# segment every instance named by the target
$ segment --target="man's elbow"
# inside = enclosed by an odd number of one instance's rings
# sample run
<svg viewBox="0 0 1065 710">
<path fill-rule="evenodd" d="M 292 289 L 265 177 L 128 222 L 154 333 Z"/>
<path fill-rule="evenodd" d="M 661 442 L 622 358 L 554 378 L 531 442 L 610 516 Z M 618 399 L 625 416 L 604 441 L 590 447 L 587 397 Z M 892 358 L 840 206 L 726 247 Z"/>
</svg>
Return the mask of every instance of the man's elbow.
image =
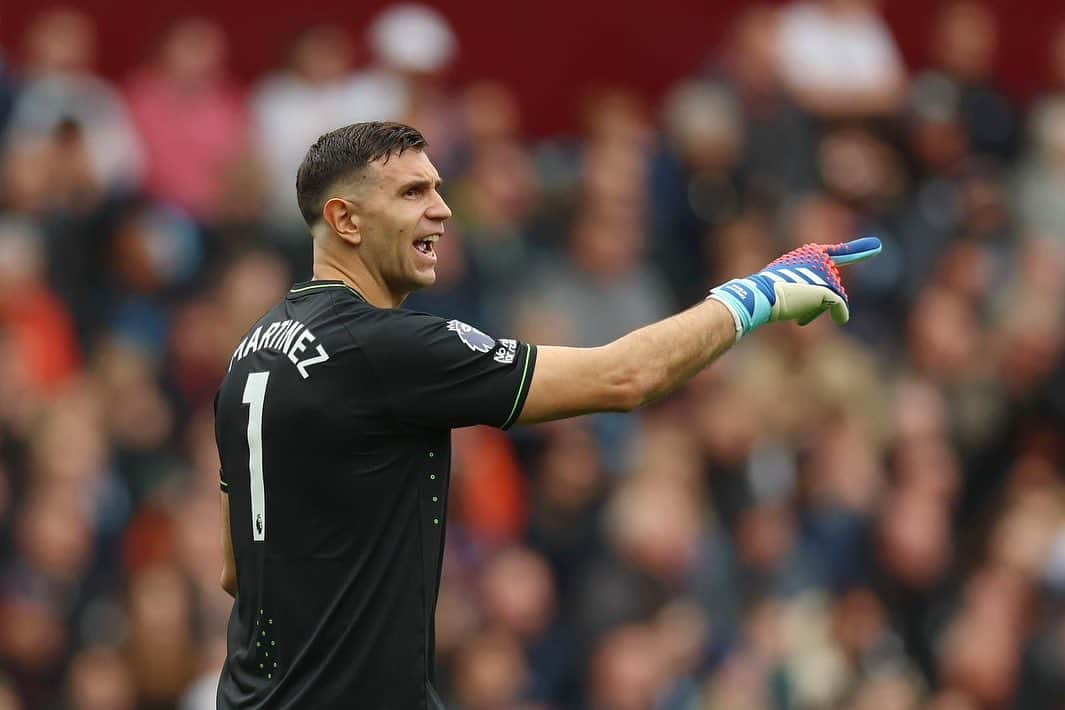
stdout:
<svg viewBox="0 0 1065 710">
<path fill-rule="evenodd" d="M 617 390 L 617 402 L 616 411 L 629 412 L 638 409 L 657 398 L 660 393 L 661 383 L 655 372 L 645 368 L 633 367 L 628 370 L 620 380 Z"/>
</svg>

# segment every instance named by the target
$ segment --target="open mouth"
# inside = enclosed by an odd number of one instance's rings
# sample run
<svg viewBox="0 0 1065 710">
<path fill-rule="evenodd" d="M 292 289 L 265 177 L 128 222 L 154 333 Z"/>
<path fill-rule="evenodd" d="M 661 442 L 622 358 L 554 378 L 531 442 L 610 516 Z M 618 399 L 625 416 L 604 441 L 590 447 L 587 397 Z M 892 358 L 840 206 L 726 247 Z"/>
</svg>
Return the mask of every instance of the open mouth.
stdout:
<svg viewBox="0 0 1065 710">
<path fill-rule="evenodd" d="M 439 239 L 439 235 L 431 235 L 423 239 L 416 241 L 413 246 L 418 251 L 429 256 L 435 254 L 435 242 Z"/>
</svg>

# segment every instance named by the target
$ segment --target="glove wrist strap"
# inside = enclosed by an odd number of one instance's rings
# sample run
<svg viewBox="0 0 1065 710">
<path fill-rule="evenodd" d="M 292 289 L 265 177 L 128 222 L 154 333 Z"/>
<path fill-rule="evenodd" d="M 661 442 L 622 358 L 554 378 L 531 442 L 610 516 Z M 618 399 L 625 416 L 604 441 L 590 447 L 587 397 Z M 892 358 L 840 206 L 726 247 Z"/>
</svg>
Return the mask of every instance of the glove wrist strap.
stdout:
<svg viewBox="0 0 1065 710">
<path fill-rule="evenodd" d="M 725 298 L 721 298 L 716 294 L 712 293 L 704 300 L 714 300 L 724 305 L 732 317 L 735 328 L 735 343 L 741 339 L 745 332 L 742 318 L 733 305 L 728 302 Z"/>
</svg>

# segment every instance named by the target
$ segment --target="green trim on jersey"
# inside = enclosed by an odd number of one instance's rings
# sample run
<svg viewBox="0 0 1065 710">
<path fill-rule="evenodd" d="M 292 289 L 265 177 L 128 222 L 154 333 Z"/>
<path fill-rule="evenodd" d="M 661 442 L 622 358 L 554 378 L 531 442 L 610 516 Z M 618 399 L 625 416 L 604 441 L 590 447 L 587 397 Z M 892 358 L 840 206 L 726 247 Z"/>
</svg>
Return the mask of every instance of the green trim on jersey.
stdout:
<svg viewBox="0 0 1065 710">
<path fill-rule="evenodd" d="M 519 403 L 522 399 L 526 385 L 526 379 L 528 375 L 532 346 L 528 343 L 526 346 L 526 354 L 521 381 L 517 390 L 514 402 L 510 413 L 501 428 L 505 430 L 513 424 L 513 420 L 517 413 Z"/>
<path fill-rule="evenodd" d="M 364 296 L 356 290 L 345 283 L 339 282 L 333 283 L 324 283 L 314 284 L 298 287 L 294 287 L 289 290 L 289 294 L 297 294 L 307 291 L 328 288 L 337 288 L 335 287 L 345 288 L 362 300 L 368 302 Z"/>
</svg>

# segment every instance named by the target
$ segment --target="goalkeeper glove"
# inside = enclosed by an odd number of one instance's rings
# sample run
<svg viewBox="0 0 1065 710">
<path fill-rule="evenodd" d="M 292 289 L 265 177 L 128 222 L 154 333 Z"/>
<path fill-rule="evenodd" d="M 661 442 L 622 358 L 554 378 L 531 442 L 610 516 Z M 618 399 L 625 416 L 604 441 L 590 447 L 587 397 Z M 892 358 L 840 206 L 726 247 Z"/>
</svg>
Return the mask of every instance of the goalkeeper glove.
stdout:
<svg viewBox="0 0 1065 710">
<path fill-rule="evenodd" d="M 828 309 L 837 325 L 849 321 L 849 306 L 846 292 L 841 283 L 837 266 L 850 264 L 878 255 L 882 248 L 880 240 L 874 237 L 864 237 L 844 244 L 830 245 L 807 244 L 780 257 L 756 274 L 727 282 L 711 290 L 709 297 L 723 303 L 732 313 L 736 325 L 737 339 L 766 322 L 784 320 L 794 320 L 805 326 Z"/>
</svg>

